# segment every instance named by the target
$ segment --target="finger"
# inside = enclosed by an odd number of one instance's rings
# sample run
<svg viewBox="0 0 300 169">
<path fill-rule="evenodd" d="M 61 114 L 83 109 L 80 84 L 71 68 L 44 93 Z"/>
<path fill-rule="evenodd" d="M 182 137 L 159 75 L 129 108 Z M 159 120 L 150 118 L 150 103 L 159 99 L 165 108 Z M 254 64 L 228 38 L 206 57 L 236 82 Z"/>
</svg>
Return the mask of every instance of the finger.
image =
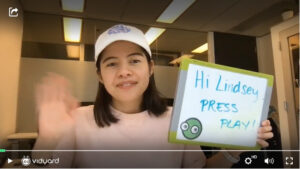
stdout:
<svg viewBox="0 0 300 169">
<path fill-rule="evenodd" d="M 80 105 L 78 101 L 76 99 L 76 102 L 73 102 L 72 106 L 72 110 L 74 109 L 78 109 L 76 108 L 80 107 Z"/>
<path fill-rule="evenodd" d="M 79 107 L 79 103 L 75 97 L 72 97 L 70 101 L 71 103 L 71 108 L 74 109 Z"/>
<path fill-rule="evenodd" d="M 47 85 L 43 84 L 38 84 L 36 88 L 35 94 L 36 100 L 37 107 L 38 106 L 40 106 L 49 100 L 49 87 Z"/>
<path fill-rule="evenodd" d="M 272 138 L 274 135 L 272 132 L 268 132 L 266 133 L 258 133 L 258 138 L 261 139 L 265 140 L 268 139 Z"/>
<path fill-rule="evenodd" d="M 69 93 L 68 90 L 68 81 L 62 76 L 54 73 L 48 72 L 47 76 L 44 78 L 43 79 L 43 84 L 45 87 L 46 88 L 44 92 L 46 96 L 48 102 L 55 101 L 63 102 Z"/>
<path fill-rule="evenodd" d="M 262 122 L 262 126 L 270 126 L 271 124 L 269 120 L 265 120 Z"/>
<path fill-rule="evenodd" d="M 43 97 L 43 94 L 40 92 L 42 92 L 41 85 L 36 85 L 35 90 L 35 100 L 36 110 L 39 111 L 40 107 L 41 103 L 42 105 L 43 99 L 42 101 Z"/>
<path fill-rule="evenodd" d="M 57 94 L 56 98 L 57 96 L 57 101 L 61 102 L 65 102 L 67 95 L 66 91 L 62 88 L 64 87 L 58 86 L 56 90 L 57 90 Z"/>
<path fill-rule="evenodd" d="M 265 148 L 269 146 L 269 143 L 264 140 L 260 139 L 257 139 L 257 143 L 263 148 Z"/>
<path fill-rule="evenodd" d="M 271 132 L 272 130 L 272 126 L 264 126 L 266 127 L 261 127 L 258 129 L 258 133 L 262 133 Z"/>
<path fill-rule="evenodd" d="M 55 76 L 56 74 L 57 73 L 51 72 L 47 72 L 47 76 Z"/>
<path fill-rule="evenodd" d="M 49 78 L 50 77 L 52 82 L 53 82 L 57 85 L 61 86 L 62 87 L 66 87 L 64 88 L 69 89 L 70 85 L 69 86 L 69 82 L 65 77 L 55 73 L 51 72 L 47 73 L 49 74 Z"/>
<path fill-rule="evenodd" d="M 36 103 L 39 103 L 41 100 L 41 95 L 40 91 L 41 93 L 41 89 L 40 85 L 36 85 L 35 87 L 35 91 L 34 94 Z"/>
<path fill-rule="evenodd" d="M 60 75 L 56 74 L 52 72 L 48 72 L 47 74 L 48 75 L 44 77 L 43 80 L 44 83 L 50 86 L 56 87 L 56 86 L 60 85 Z"/>
<path fill-rule="evenodd" d="M 53 83 L 53 80 L 51 76 L 49 75 L 47 76 L 43 78 L 42 77 L 42 82 L 40 84 L 40 91 L 39 91 L 42 97 L 43 102 L 50 102 L 54 100 L 55 100 L 56 95 L 55 88 L 55 83 Z"/>
<path fill-rule="evenodd" d="M 51 81 L 49 84 L 45 84 L 44 87 L 43 91 L 44 95 L 46 101 L 50 103 L 50 102 L 54 102 L 57 101 L 57 97 L 58 91 L 57 93 L 57 88 Z"/>
<path fill-rule="evenodd" d="M 58 93 L 59 91 L 58 99 L 61 100 L 65 99 L 71 95 L 70 89 L 70 85 L 67 79 L 62 76 L 54 74 L 52 78 L 53 78 L 53 82 L 55 83 L 55 88 L 56 86 Z"/>
<path fill-rule="evenodd" d="M 79 106 L 79 104 L 76 98 L 72 96 L 69 96 L 66 101 L 67 107 L 68 105 L 68 109 L 69 111 L 67 112 L 71 112 L 73 110 L 78 108 Z"/>
<path fill-rule="evenodd" d="M 56 83 L 57 99 L 58 101 L 65 102 L 65 101 L 68 96 L 68 91 L 66 90 L 68 90 L 64 83 L 61 79 L 53 79 L 57 82 Z"/>
</svg>

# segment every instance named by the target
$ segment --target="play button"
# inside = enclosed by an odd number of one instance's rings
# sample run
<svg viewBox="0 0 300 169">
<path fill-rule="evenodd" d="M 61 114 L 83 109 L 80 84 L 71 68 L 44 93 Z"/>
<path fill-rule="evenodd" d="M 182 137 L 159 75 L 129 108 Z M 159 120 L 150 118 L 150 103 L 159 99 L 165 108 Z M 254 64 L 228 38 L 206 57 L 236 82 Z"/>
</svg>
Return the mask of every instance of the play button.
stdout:
<svg viewBox="0 0 300 169">
<path fill-rule="evenodd" d="M 12 161 L 13 162 L 13 160 L 11 160 L 9 157 L 7 161 L 9 165 Z"/>
</svg>

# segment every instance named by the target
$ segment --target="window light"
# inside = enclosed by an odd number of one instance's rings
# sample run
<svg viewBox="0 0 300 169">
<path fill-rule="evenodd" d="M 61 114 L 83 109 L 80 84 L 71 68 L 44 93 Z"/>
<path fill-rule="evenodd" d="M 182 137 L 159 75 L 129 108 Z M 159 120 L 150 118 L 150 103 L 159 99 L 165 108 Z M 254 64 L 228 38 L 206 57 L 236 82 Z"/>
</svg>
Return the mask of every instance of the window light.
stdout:
<svg viewBox="0 0 300 169">
<path fill-rule="evenodd" d="M 159 17 L 156 21 L 159 22 L 168 23 L 172 23 L 188 8 L 197 0 L 173 0 L 170 4 Z"/>
<path fill-rule="evenodd" d="M 208 43 L 206 43 L 197 48 L 192 51 L 192 53 L 202 53 L 208 50 Z"/>
<path fill-rule="evenodd" d="M 83 12 L 84 8 L 84 0 L 61 0 L 62 8 L 65 11 L 79 12 Z"/>
<path fill-rule="evenodd" d="M 159 37 L 166 29 L 162 28 L 158 28 L 152 27 L 145 33 L 145 36 L 149 44 L 150 46 L 151 44 L 151 43 Z"/>
<path fill-rule="evenodd" d="M 80 42 L 81 38 L 82 23 L 82 19 L 74 18 L 63 17 L 64 36 L 65 41 L 70 42 Z"/>
</svg>

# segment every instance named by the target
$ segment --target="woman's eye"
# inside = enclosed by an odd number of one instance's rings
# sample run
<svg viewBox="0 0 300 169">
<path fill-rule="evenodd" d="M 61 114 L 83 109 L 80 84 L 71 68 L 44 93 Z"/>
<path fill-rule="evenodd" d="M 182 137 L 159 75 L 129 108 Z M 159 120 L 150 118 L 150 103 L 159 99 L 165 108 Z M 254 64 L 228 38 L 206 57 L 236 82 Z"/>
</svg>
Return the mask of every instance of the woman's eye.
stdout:
<svg viewBox="0 0 300 169">
<path fill-rule="evenodd" d="M 130 63 L 139 63 L 141 61 L 136 59 L 135 60 L 131 60 Z"/>
<path fill-rule="evenodd" d="M 110 63 L 105 66 L 109 67 L 112 67 L 118 65 L 115 63 Z"/>
</svg>

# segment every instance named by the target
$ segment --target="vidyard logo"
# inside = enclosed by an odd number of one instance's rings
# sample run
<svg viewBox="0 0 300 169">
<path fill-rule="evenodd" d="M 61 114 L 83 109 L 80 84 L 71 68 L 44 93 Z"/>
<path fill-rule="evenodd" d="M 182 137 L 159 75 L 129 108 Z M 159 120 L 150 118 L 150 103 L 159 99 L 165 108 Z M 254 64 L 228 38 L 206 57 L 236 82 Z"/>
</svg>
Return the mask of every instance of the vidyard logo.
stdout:
<svg viewBox="0 0 300 169">
<path fill-rule="evenodd" d="M 53 159 L 45 159 L 41 158 L 39 159 L 32 159 L 32 162 L 35 164 L 45 164 L 43 165 L 52 164 L 59 164 L 59 158 Z"/>
<path fill-rule="evenodd" d="M 25 166 L 25 167 L 30 165 L 31 163 L 31 158 L 30 160 L 29 156 L 23 156 L 23 158 L 21 160 L 22 165 Z"/>
</svg>

